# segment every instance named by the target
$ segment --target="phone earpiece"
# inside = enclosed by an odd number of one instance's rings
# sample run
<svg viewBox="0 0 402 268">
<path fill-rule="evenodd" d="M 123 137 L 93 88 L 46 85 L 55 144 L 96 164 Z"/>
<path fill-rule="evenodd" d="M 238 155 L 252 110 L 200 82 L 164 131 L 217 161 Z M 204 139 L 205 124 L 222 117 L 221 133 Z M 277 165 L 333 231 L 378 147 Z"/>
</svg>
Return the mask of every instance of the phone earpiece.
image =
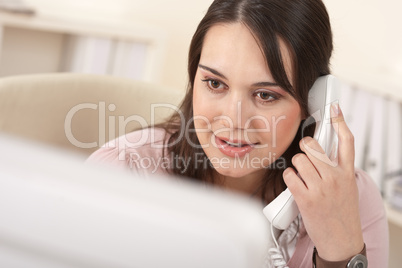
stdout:
<svg viewBox="0 0 402 268">
<path fill-rule="evenodd" d="M 318 78 L 309 92 L 308 109 L 311 116 L 306 119 L 302 126 L 302 133 L 304 136 L 304 130 L 315 123 L 314 137 L 318 142 L 331 160 L 335 160 L 337 153 L 338 139 L 331 123 L 330 110 L 333 103 L 339 101 L 340 87 L 341 85 L 338 79 L 332 75 L 327 75 Z M 287 189 L 263 209 L 264 214 L 275 228 L 283 230 L 287 228 L 295 219 L 299 213 L 296 202 L 288 189 Z"/>
</svg>

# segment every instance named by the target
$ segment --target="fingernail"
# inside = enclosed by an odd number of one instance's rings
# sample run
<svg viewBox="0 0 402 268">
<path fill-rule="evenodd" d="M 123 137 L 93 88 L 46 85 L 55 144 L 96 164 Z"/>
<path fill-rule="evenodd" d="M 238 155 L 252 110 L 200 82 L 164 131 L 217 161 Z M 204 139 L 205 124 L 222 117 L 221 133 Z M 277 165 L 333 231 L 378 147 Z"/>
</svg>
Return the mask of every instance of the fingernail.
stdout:
<svg viewBox="0 0 402 268">
<path fill-rule="evenodd" d="M 331 108 L 333 115 L 332 117 L 336 117 L 340 115 L 340 112 L 339 103 L 333 103 L 331 106 Z"/>
</svg>

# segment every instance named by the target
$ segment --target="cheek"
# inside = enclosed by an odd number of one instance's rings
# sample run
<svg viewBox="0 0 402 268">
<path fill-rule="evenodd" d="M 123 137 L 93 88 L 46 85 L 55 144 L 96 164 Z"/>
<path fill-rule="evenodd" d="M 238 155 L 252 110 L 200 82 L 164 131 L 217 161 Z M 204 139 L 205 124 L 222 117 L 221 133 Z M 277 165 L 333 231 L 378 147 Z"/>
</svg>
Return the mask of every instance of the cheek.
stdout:
<svg viewBox="0 0 402 268">
<path fill-rule="evenodd" d="M 202 97 L 203 99 L 203 97 L 200 91 L 201 91 L 200 85 L 198 82 L 198 73 L 195 78 L 195 80 L 193 88 L 193 111 L 194 115 L 198 115 L 203 109 L 202 105 L 203 103 Z"/>
<path fill-rule="evenodd" d="M 258 129 L 266 129 L 266 132 L 263 131 L 259 134 L 261 143 L 268 145 L 269 150 L 275 151 L 280 156 L 290 145 L 294 139 L 300 124 L 301 120 L 301 111 L 298 104 L 295 104 L 282 106 L 281 109 L 277 110 L 265 115 L 267 120 L 264 124 L 263 120 L 256 120 L 252 127 Z"/>
<path fill-rule="evenodd" d="M 199 93 L 199 89 L 197 85 L 194 85 L 193 92 L 193 101 L 192 99 L 193 107 L 193 112 L 194 116 L 198 115 L 202 109 L 202 104 L 201 97 Z"/>
<path fill-rule="evenodd" d="M 197 124 L 202 122 L 203 126 L 204 125 L 208 122 L 212 122 L 213 117 L 216 116 L 216 109 L 212 103 L 210 98 L 208 98 L 208 96 L 203 84 L 201 83 L 197 83 L 197 81 L 194 85 L 193 94 L 193 113 L 195 122 L 193 123 Z M 201 122 L 196 122 L 199 121 Z"/>
<path fill-rule="evenodd" d="M 301 115 L 301 110 L 299 105 L 295 105 L 284 114 L 277 117 L 275 121 L 272 122 L 273 126 L 274 135 L 278 138 L 278 142 L 280 142 L 282 146 L 288 147 L 293 140 L 295 136 L 300 125 L 302 116 Z"/>
<path fill-rule="evenodd" d="M 248 125 L 256 129 L 266 129 L 275 130 L 283 132 L 287 132 L 291 131 L 295 129 L 297 130 L 300 124 L 301 120 L 301 110 L 298 104 L 290 105 L 285 108 L 278 109 L 267 114 L 262 114 L 258 116 L 254 116 L 253 120 L 250 121 Z"/>
<path fill-rule="evenodd" d="M 208 101 L 206 101 L 205 97 L 202 93 L 202 88 L 199 87 L 203 85 L 200 85 L 195 84 L 193 94 L 193 115 L 194 125 L 198 138 L 202 140 L 202 133 L 208 133 L 211 128 L 211 121 L 214 116 L 214 110 L 210 106 Z"/>
</svg>

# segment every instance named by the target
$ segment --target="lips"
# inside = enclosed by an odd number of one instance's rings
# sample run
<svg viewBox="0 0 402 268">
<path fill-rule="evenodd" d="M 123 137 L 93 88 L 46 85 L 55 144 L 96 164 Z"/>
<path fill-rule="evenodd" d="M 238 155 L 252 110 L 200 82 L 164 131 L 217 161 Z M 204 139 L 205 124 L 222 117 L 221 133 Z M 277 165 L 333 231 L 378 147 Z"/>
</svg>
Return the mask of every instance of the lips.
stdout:
<svg viewBox="0 0 402 268">
<path fill-rule="evenodd" d="M 220 138 L 216 136 L 215 137 L 215 141 L 218 148 L 222 153 L 230 157 L 243 157 L 254 149 L 255 143 L 248 143 L 244 141 L 232 140 L 231 140 L 224 138 Z"/>
</svg>

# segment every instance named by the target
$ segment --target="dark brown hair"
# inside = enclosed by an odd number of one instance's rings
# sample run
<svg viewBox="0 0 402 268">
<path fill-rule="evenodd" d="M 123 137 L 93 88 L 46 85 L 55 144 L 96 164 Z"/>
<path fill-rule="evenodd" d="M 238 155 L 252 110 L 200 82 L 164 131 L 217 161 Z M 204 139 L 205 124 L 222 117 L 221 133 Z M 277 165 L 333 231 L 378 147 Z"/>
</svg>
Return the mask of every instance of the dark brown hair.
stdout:
<svg viewBox="0 0 402 268">
<path fill-rule="evenodd" d="M 168 152 L 181 157 L 192 164 L 185 170 L 174 165 L 170 172 L 177 175 L 182 175 L 196 180 L 214 182 L 214 171 L 211 163 L 205 167 L 197 167 L 195 161 L 201 156 L 208 162 L 207 156 L 200 147 L 195 148 L 192 144 L 199 144 L 195 133 L 188 133 L 187 138 L 178 139 L 185 127 L 194 128 L 193 119 L 193 85 L 199 62 L 205 35 L 211 27 L 219 23 L 231 23 L 240 22 L 247 26 L 253 34 L 260 46 L 275 81 L 298 101 L 304 116 L 308 116 L 307 103 L 309 90 L 318 77 L 330 73 L 329 62 L 332 51 L 332 34 L 328 15 L 325 7 L 321 0 L 215 0 L 200 23 L 192 39 L 189 52 L 188 67 L 189 82 L 187 92 L 180 109 L 182 118 L 178 113 L 172 116 L 169 121 L 162 125 L 171 136 L 166 142 L 173 145 L 168 147 Z M 267 167 L 266 175 L 261 184 L 263 201 L 267 203 L 274 199 L 278 194 L 286 188 L 282 178 L 282 174 L 285 167 L 279 168 Z M 285 42 L 291 53 L 292 59 L 293 81 L 289 81 L 285 71 L 279 44 L 279 38 Z M 286 160 L 286 166 L 292 166 L 291 161 L 292 156 L 299 152 L 298 142 L 301 138 L 301 126 L 292 143 L 282 157 Z M 186 122 L 177 123 L 183 120 Z"/>
</svg>

